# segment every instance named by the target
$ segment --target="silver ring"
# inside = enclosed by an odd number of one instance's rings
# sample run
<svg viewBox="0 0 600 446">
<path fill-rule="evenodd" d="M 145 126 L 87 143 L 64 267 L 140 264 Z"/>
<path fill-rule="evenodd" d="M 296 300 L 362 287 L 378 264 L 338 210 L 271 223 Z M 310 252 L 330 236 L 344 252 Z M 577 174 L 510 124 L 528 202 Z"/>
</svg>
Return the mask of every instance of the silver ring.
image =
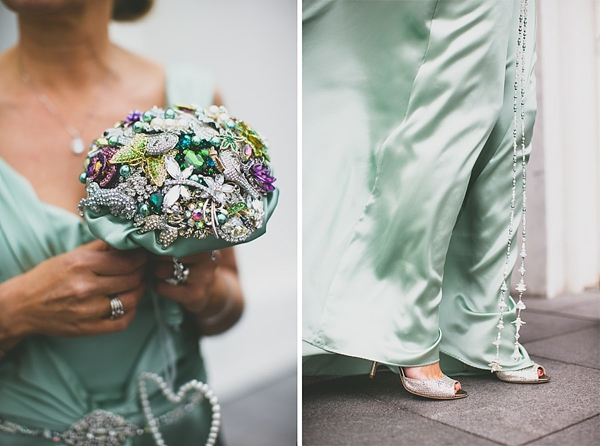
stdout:
<svg viewBox="0 0 600 446">
<path fill-rule="evenodd" d="M 173 257 L 174 268 L 173 273 L 173 277 L 166 279 L 166 282 L 171 285 L 177 286 L 186 283 L 189 275 L 189 269 L 178 260 L 180 259 Z"/>
<path fill-rule="evenodd" d="M 118 296 L 114 296 L 116 297 L 111 298 L 110 303 L 111 310 L 110 319 L 116 319 L 121 317 L 125 314 L 123 304 L 121 300 L 120 300 Z"/>
</svg>

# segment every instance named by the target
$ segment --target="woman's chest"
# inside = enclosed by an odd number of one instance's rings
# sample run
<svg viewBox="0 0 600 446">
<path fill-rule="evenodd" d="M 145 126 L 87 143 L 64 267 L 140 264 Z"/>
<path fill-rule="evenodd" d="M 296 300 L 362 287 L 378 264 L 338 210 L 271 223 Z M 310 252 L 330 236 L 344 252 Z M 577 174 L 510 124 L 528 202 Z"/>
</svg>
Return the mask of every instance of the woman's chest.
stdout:
<svg viewBox="0 0 600 446">
<path fill-rule="evenodd" d="M 115 123 L 125 118 L 130 111 L 141 106 L 151 107 L 160 95 L 154 94 L 143 97 L 129 96 L 123 93 L 118 99 L 101 101 L 92 114 L 83 110 L 80 114 L 63 112 L 57 109 L 54 113 L 30 98 L 22 103 L 0 101 L 0 158 L 29 182 L 38 196 L 42 201 L 75 213 L 79 202 L 86 194 L 84 185 L 77 180 L 83 171 L 88 147 L 93 140 L 101 136 L 105 129 L 112 127 Z M 78 137 L 83 141 L 84 149 L 82 153 L 73 153 L 73 140 Z"/>
</svg>

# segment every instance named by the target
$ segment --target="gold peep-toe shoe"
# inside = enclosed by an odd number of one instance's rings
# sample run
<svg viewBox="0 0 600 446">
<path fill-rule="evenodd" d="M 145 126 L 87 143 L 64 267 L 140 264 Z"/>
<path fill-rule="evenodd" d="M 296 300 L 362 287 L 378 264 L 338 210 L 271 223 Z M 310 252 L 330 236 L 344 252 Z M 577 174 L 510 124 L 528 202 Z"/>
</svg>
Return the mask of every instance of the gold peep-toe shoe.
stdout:
<svg viewBox="0 0 600 446">
<path fill-rule="evenodd" d="M 456 381 L 444 375 L 441 379 L 429 379 L 419 380 L 406 377 L 403 368 L 399 367 L 399 374 L 401 382 L 405 390 L 415 395 L 426 398 L 440 400 L 446 400 L 461 399 L 467 397 L 467 393 L 461 389 L 455 392 L 455 387 Z M 371 370 L 370 377 L 373 378 L 375 374 L 378 362 L 374 362 Z"/>
<path fill-rule="evenodd" d="M 532 384 L 546 383 L 551 379 L 546 375 L 544 367 L 536 363 L 533 364 L 533 365 L 524 369 L 513 371 L 496 371 L 495 373 L 498 378 L 502 381 L 511 383 Z M 537 373 L 540 368 L 542 372 L 541 376 Z"/>
</svg>

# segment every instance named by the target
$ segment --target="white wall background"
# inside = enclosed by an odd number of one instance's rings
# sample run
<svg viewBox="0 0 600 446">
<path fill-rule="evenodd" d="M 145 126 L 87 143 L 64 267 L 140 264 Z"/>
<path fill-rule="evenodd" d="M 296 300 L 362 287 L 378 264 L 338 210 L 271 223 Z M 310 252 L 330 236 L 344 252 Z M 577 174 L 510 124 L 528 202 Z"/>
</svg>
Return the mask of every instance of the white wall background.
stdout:
<svg viewBox="0 0 600 446">
<path fill-rule="evenodd" d="M 281 190 L 280 203 L 269 224 L 267 234 L 262 238 L 236 249 L 247 302 L 246 312 L 241 322 L 226 334 L 204 340 L 203 347 L 213 388 L 223 401 L 230 400 L 254 387 L 296 369 L 296 359 L 296 0 L 156 0 L 155 7 L 149 16 L 139 22 L 128 24 L 113 24 L 110 29 L 113 40 L 120 45 L 164 64 L 190 59 L 207 66 L 215 75 L 230 113 L 246 121 L 267 138 L 273 166 L 278 179 L 276 184 Z M 12 46 L 17 40 L 16 17 L 0 4 L 0 51 Z"/>
<path fill-rule="evenodd" d="M 538 148 L 544 152 L 537 169 L 542 179 L 542 188 L 532 191 L 540 194 L 532 199 L 544 204 L 532 210 L 539 212 L 544 224 L 538 226 L 544 234 L 535 238 L 536 252 L 541 253 L 540 264 L 545 269 L 534 274 L 542 280 L 535 282 L 535 288 L 529 288 L 535 293 L 551 297 L 564 293 L 574 293 L 598 285 L 600 273 L 600 155 L 599 147 L 600 111 L 600 7 L 598 0 L 538 0 L 538 93 L 539 103 L 536 130 Z"/>
</svg>

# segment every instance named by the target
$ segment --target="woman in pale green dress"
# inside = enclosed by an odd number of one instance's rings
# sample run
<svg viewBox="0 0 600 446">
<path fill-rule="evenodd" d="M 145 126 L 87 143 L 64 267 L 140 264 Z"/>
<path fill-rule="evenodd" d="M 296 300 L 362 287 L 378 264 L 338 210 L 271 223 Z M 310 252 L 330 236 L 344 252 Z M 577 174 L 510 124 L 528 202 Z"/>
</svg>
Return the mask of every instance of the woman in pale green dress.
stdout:
<svg viewBox="0 0 600 446">
<path fill-rule="evenodd" d="M 188 282 L 176 285 L 164 281 L 173 275 L 172 258 L 152 257 L 142 250 L 118 251 L 94 238 L 76 212 L 79 200 L 86 195 L 84 186 L 77 182 L 86 153 L 74 153 L 70 146 L 77 135 L 90 142 L 131 110 L 184 102 L 206 106 L 219 101 L 209 75 L 197 67 L 174 67 L 167 69 L 113 45 L 108 38 L 108 25 L 113 14 L 118 18 L 134 18 L 148 9 L 152 2 L 130 2 L 106 0 L 2 0 L 18 14 L 20 35 L 17 45 L 0 55 L 0 275 L 0 444 L 4 446 L 57 444 L 74 423 L 94 419 L 103 428 L 110 419 L 126 420 L 141 429 L 123 445 L 153 445 L 138 393 L 138 378 L 143 371 L 165 377 L 175 390 L 188 380 L 207 380 L 197 336 L 224 332 L 238 320 L 244 307 L 232 249 L 218 251 L 214 260 L 208 252 L 180 259 L 189 271 Z M 208 399 L 186 407 L 168 402 L 157 387 L 150 387 L 149 403 L 167 445 L 204 444 L 216 429 Z M 124 316 L 109 318 L 113 296 L 122 300 Z M 86 439 L 82 444 L 98 444 Z"/>
<path fill-rule="evenodd" d="M 444 378 L 439 365 L 447 374 L 489 372 L 496 355 L 500 297 L 506 253 L 511 202 L 514 76 L 520 8 L 520 0 L 504 1 L 352 1 L 304 0 L 303 7 L 303 374 L 367 374 L 378 362 L 402 373 L 403 382 L 408 391 L 431 398 L 452 399 L 466 396 L 458 382 Z M 515 302 L 508 297 L 499 352 L 499 378 L 514 382 L 546 382 L 547 378 L 519 344 L 517 360 L 512 359 L 515 343 Z M 527 154 L 535 115 L 535 85 L 533 73 L 535 31 L 535 4 L 529 1 L 524 80 L 525 133 Z M 519 188 L 515 218 L 519 222 L 521 205 Z M 511 250 L 509 266 L 514 266 L 518 249 Z"/>
</svg>

